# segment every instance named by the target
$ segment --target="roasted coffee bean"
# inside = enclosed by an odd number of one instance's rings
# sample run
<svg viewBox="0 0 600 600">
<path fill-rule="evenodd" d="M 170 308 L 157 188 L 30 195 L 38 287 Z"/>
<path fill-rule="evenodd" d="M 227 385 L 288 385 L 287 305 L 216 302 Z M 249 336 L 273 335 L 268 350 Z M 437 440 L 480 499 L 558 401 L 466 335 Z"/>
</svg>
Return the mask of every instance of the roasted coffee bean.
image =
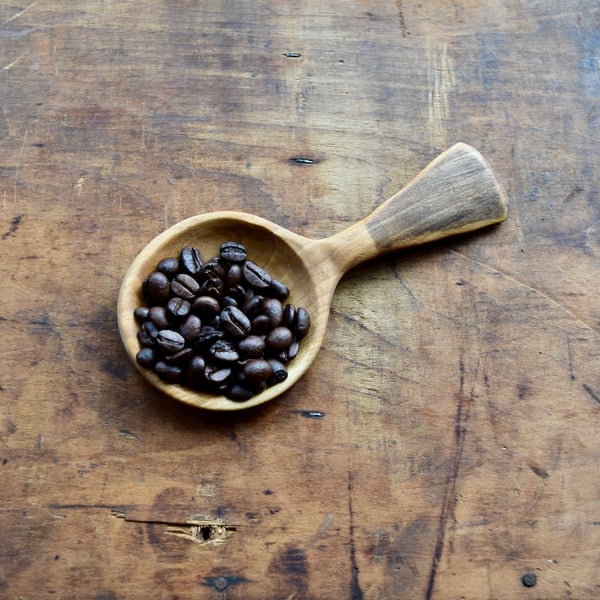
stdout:
<svg viewBox="0 0 600 600">
<path fill-rule="evenodd" d="M 149 319 L 156 325 L 158 329 L 168 329 L 170 325 L 169 319 L 166 310 L 163 306 L 153 306 L 149 311 Z"/>
<path fill-rule="evenodd" d="M 179 333 L 185 338 L 186 344 L 190 344 L 196 339 L 200 332 L 202 327 L 202 323 L 201 318 L 194 314 L 190 314 L 183 322 L 179 327 Z"/>
<path fill-rule="evenodd" d="M 182 272 L 195 277 L 199 274 L 203 264 L 203 260 L 199 250 L 191 246 L 186 246 L 181 250 L 180 257 L 180 264 Z"/>
<path fill-rule="evenodd" d="M 151 347 L 155 345 L 155 339 L 150 338 L 144 331 L 145 330 L 141 329 L 137 332 L 137 339 L 141 347 Z"/>
<path fill-rule="evenodd" d="M 190 275 L 186 274 L 178 274 L 171 283 L 171 289 L 172 293 L 181 298 L 188 300 L 192 300 L 197 294 L 200 288 L 200 286 L 196 280 Z"/>
<path fill-rule="evenodd" d="M 240 354 L 244 358 L 257 358 L 263 355 L 266 345 L 263 337 L 255 335 L 250 335 L 238 342 L 237 348 Z"/>
<path fill-rule="evenodd" d="M 152 368 L 156 362 L 157 359 L 155 351 L 151 348 L 147 347 L 143 347 L 136 355 L 136 359 L 139 365 L 145 368 Z"/>
<path fill-rule="evenodd" d="M 210 384 L 219 386 L 227 382 L 231 378 L 232 374 L 232 369 L 228 367 L 218 367 L 210 366 L 205 369 L 204 374 L 205 381 Z"/>
<path fill-rule="evenodd" d="M 223 308 L 232 306 L 234 307 L 238 307 L 238 303 L 236 299 L 228 295 L 221 298 L 220 304 Z"/>
<path fill-rule="evenodd" d="M 232 363 L 238 361 L 240 357 L 234 345 L 231 341 L 223 339 L 219 339 L 212 344 L 209 348 L 209 355 L 218 361 L 228 363 Z"/>
<path fill-rule="evenodd" d="M 284 307 L 283 314 L 283 325 L 287 327 L 292 330 L 294 330 L 296 326 L 296 316 L 297 314 L 296 307 L 292 304 L 287 303 Z"/>
<path fill-rule="evenodd" d="M 173 330 L 159 330 L 156 340 L 159 347 L 167 354 L 173 354 L 183 349 L 185 345 L 185 340 L 181 334 Z"/>
<path fill-rule="evenodd" d="M 157 338 L 160 330 L 154 322 L 148 320 L 143 323 L 141 330 L 153 343 Z"/>
<path fill-rule="evenodd" d="M 265 335 L 269 332 L 270 328 L 270 318 L 266 315 L 257 315 L 252 321 L 251 333 L 255 335 Z"/>
<path fill-rule="evenodd" d="M 272 370 L 271 381 L 273 384 L 281 382 L 288 378 L 288 374 L 287 369 L 285 365 L 279 361 L 275 359 L 270 359 L 269 361 Z"/>
<path fill-rule="evenodd" d="M 204 372 L 206 364 L 204 359 L 201 355 L 196 355 L 191 358 L 185 370 L 185 384 L 194 388 L 201 388 L 205 381 Z"/>
<path fill-rule="evenodd" d="M 230 267 L 227 273 L 225 281 L 225 289 L 229 290 L 239 285 L 242 278 L 242 269 L 240 265 L 234 262 Z"/>
<path fill-rule="evenodd" d="M 179 297 L 173 297 L 168 301 L 167 306 L 167 313 L 171 319 L 182 321 L 184 319 L 190 314 L 191 310 L 191 306 L 190 302 Z"/>
<path fill-rule="evenodd" d="M 269 288 L 272 280 L 271 275 L 265 270 L 254 263 L 253 261 L 248 260 L 244 263 L 243 270 L 243 274 L 247 282 L 256 289 L 263 290 Z"/>
<path fill-rule="evenodd" d="M 170 282 L 168 278 L 165 274 L 158 271 L 153 271 L 144 281 L 142 285 L 142 292 L 145 299 L 149 305 L 160 305 L 165 303 L 168 299 L 170 295 Z"/>
<path fill-rule="evenodd" d="M 149 308 L 145 307 L 137 307 L 134 311 L 134 316 L 137 322 L 141 324 L 146 320 L 149 318 Z"/>
<path fill-rule="evenodd" d="M 227 295 L 233 298 L 237 301 L 238 305 L 244 304 L 246 300 L 245 290 L 242 285 L 237 285 L 227 290 Z"/>
<path fill-rule="evenodd" d="M 238 263 L 245 261 L 247 257 L 247 253 L 246 249 L 243 244 L 233 241 L 228 241 L 221 244 L 220 249 L 220 257 L 229 262 Z"/>
<path fill-rule="evenodd" d="M 274 328 L 280 326 L 283 320 L 283 307 L 281 303 L 278 299 L 274 298 L 265 298 L 262 304 L 262 313 L 266 314 L 269 318 L 270 325 Z"/>
<path fill-rule="evenodd" d="M 201 279 L 215 278 L 219 279 L 223 279 L 226 275 L 226 271 L 220 261 L 218 257 L 214 257 L 204 264 L 199 275 Z"/>
<path fill-rule="evenodd" d="M 248 334 L 251 328 L 251 323 L 247 316 L 238 308 L 234 306 L 228 306 L 221 311 L 220 316 L 222 328 L 230 335 L 235 338 L 240 338 Z"/>
<path fill-rule="evenodd" d="M 179 259 L 172 257 L 170 258 L 166 258 L 160 261 L 157 266 L 156 270 L 164 273 L 167 277 L 171 279 L 175 277 L 179 272 L 180 265 L 179 264 Z"/>
<path fill-rule="evenodd" d="M 224 288 L 223 282 L 221 278 L 215 276 L 211 276 L 203 280 L 200 286 L 198 293 L 199 296 L 206 295 L 218 298 L 221 296 Z"/>
<path fill-rule="evenodd" d="M 205 325 L 207 326 L 203 326 L 195 341 L 195 344 L 197 348 L 201 349 L 210 345 L 216 341 L 224 337 L 224 332 L 210 325 Z"/>
<path fill-rule="evenodd" d="M 272 367 L 268 360 L 256 358 L 258 359 L 252 359 L 246 362 L 243 367 L 243 372 L 247 381 L 255 383 L 266 381 L 272 374 Z"/>
<path fill-rule="evenodd" d="M 278 356 L 282 361 L 287 363 L 292 360 L 297 356 L 299 349 L 299 343 L 297 339 L 294 339 L 288 348 L 279 354 Z"/>
<path fill-rule="evenodd" d="M 297 312 L 296 320 L 296 324 L 294 330 L 295 335 L 298 339 L 302 339 L 305 337 L 309 330 L 311 323 L 310 317 L 308 311 L 302 307 L 298 307 Z"/>
<path fill-rule="evenodd" d="M 275 328 L 268 333 L 265 341 L 267 347 L 274 352 L 283 352 L 290 346 L 293 340 L 293 334 L 288 328 L 281 326 Z"/>
<path fill-rule="evenodd" d="M 185 347 L 177 353 L 173 354 L 168 354 L 165 358 L 165 362 L 172 364 L 182 365 L 188 362 L 194 355 L 193 350 L 189 347 Z"/>
<path fill-rule="evenodd" d="M 180 378 L 182 374 L 183 370 L 179 365 L 169 364 L 163 361 L 158 361 L 154 366 L 154 371 L 159 377 L 167 382 L 172 383 L 176 383 Z"/>
<path fill-rule="evenodd" d="M 219 303 L 217 299 L 212 296 L 200 296 L 195 299 L 192 306 L 193 311 L 201 316 L 209 318 L 216 316 L 220 312 L 221 308 Z"/>
<path fill-rule="evenodd" d="M 252 318 L 259 314 L 264 300 L 262 296 L 255 295 L 245 299 L 242 305 L 242 309 L 245 314 L 250 318 Z"/>
<path fill-rule="evenodd" d="M 227 389 L 225 394 L 227 398 L 236 401 L 246 401 L 250 399 L 255 395 L 254 391 L 244 387 L 238 383 L 232 385 Z"/>
<path fill-rule="evenodd" d="M 282 302 L 289 296 L 289 289 L 280 280 L 272 279 L 269 289 L 269 295 L 277 299 Z"/>
</svg>

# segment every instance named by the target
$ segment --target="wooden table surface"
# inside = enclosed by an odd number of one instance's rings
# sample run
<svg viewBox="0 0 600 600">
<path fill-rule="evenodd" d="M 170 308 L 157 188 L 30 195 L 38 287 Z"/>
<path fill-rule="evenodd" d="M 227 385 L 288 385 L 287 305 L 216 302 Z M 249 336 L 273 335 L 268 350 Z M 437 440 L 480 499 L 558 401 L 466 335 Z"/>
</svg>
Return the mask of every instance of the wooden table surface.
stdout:
<svg viewBox="0 0 600 600">
<path fill-rule="evenodd" d="M 0 4 L 0 340 L 0 597 L 10 599 L 469 599 L 591 599 L 600 597 L 600 302 L 599 160 L 600 88 L 600 5 L 594 0 L 347 0 L 227 0 L 117 1 L 23 0 Z M 277 401 L 237 414 L 207 413 L 167 399 L 144 381 L 124 354 L 116 323 L 117 295 L 124 272 L 143 246 L 166 227 L 198 213 L 227 208 L 255 213 L 308 237 L 326 238 L 365 216 L 457 140 L 471 144 L 485 154 L 508 193 L 512 207 L 507 222 L 487 230 L 371 261 L 347 273 L 336 290 L 325 344 L 309 373 Z M 521 579 L 528 572 L 537 578 L 532 588 Z"/>
</svg>

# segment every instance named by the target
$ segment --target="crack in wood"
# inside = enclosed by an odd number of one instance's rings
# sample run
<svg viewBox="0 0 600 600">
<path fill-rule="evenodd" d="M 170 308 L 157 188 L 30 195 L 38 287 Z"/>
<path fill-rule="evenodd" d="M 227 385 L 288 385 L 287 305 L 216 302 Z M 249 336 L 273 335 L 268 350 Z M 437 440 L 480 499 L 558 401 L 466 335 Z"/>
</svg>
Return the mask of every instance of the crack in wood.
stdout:
<svg viewBox="0 0 600 600">
<path fill-rule="evenodd" d="M 114 517 L 123 519 L 125 522 L 152 525 L 161 525 L 165 527 L 164 534 L 173 535 L 196 543 L 216 545 L 226 542 L 237 529 L 235 525 L 229 525 L 219 520 L 199 519 L 191 519 L 181 522 L 162 519 L 137 518 L 129 517 L 125 512 L 114 510 L 111 513 Z"/>
</svg>

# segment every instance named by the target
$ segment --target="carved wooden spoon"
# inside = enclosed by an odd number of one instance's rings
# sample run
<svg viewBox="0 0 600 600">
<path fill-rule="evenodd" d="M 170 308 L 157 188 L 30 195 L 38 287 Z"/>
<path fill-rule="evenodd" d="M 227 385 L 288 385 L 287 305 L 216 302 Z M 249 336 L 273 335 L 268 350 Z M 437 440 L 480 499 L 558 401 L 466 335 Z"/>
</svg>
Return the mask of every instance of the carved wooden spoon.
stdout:
<svg viewBox="0 0 600 600">
<path fill-rule="evenodd" d="M 208 213 L 186 219 L 167 229 L 148 244 L 133 261 L 123 280 L 118 301 L 118 321 L 121 337 L 127 353 L 138 369 L 149 382 L 170 396 L 187 404 L 211 410 L 233 411 L 258 405 L 273 399 L 294 385 L 315 359 L 324 338 L 333 294 L 342 275 L 357 264 L 385 253 L 477 229 L 502 221 L 507 217 L 508 205 L 506 195 L 484 158 L 474 148 L 459 142 L 441 154 L 401 190 L 381 205 L 370 215 L 343 231 L 326 239 L 315 240 L 303 237 L 260 217 L 238 212 L 226 211 Z M 135 357 L 140 348 L 137 338 L 138 325 L 134 318 L 134 309 L 144 304 L 141 293 L 142 282 L 162 258 L 178 255 L 183 246 L 194 245 L 204 253 L 217 252 L 221 243 L 228 240 L 238 240 L 246 246 L 251 259 L 289 287 L 291 293 L 288 301 L 309 311 L 312 323 L 309 333 L 301 342 L 299 354 L 288 364 L 288 378 L 242 403 L 224 397 L 197 392 L 176 384 L 166 383 L 150 370 L 139 367 Z"/>
</svg>

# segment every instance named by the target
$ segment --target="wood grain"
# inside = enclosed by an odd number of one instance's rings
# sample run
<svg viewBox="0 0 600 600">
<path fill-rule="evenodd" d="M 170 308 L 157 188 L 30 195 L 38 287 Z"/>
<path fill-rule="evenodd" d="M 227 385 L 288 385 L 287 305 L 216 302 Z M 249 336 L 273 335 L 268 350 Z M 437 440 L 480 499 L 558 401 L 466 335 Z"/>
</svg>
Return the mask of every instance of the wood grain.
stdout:
<svg viewBox="0 0 600 600">
<path fill-rule="evenodd" d="M 0 597 L 19 598 L 437 599 L 598 598 L 600 537 L 600 383 L 598 195 L 599 6 L 591 0 L 447 2 L 297 0 L 295 4 L 257 0 L 176 2 L 38 0 L 0 5 L 0 289 Z M 116 301 L 122 277 L 135 255 L 163 229 L 189 216 L 220 209 L 248 211 L 312 239 L 334 235 L 371 212 L 446 148 L 462 139 L 488 158 L 511 201 L 510 218 L 499 227 L 372 260 L 346 274 L 336 291 L 324 344 L 312 369 L 279 400 L 237 415 L 211 415 L 166 399 L 139 376 L 125 355 L 116 326 Z M 526 571 L 537 575 L 536 587 L 525 588 L 520 579 Z"/>
</svg>

